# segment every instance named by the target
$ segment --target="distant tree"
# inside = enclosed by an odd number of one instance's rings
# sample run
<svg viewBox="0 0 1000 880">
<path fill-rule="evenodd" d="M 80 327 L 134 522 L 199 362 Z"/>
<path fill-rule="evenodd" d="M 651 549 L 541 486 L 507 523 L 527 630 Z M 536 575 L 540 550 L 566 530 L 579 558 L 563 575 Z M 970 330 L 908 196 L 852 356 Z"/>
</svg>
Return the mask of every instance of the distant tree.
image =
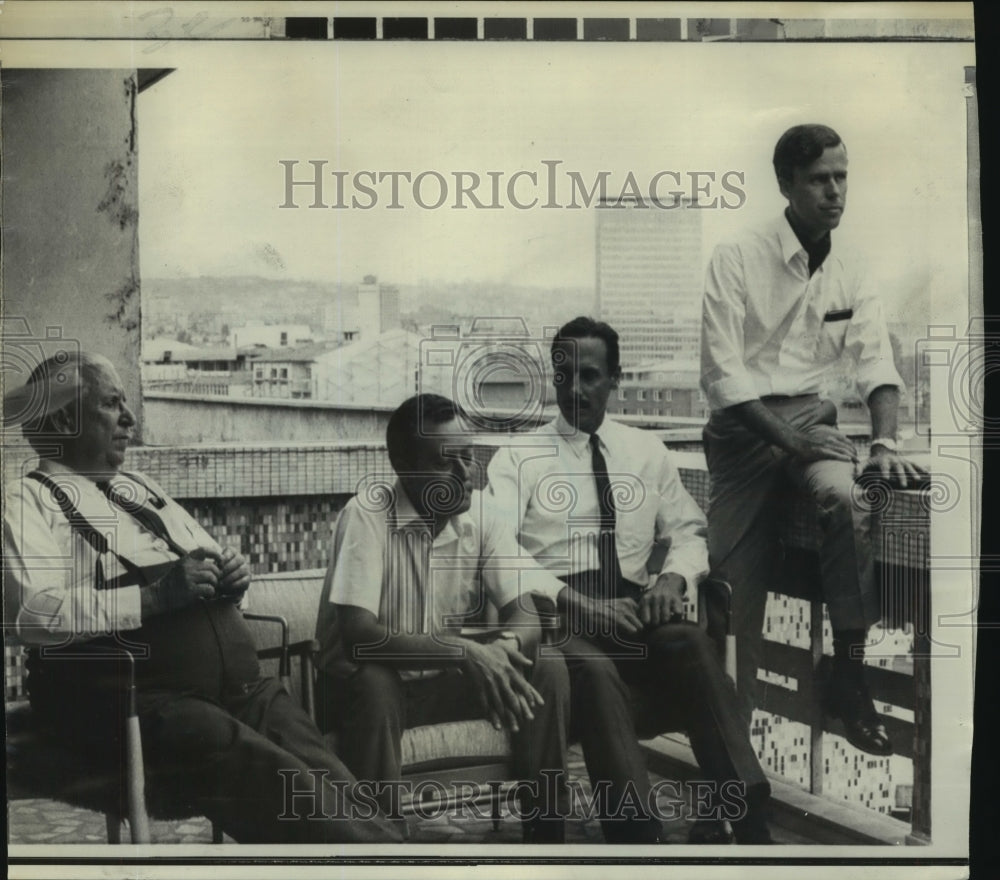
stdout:
<svg viewBox="0 0 1000 880">
<path fill-rule="evenodd" d="M 190 345 L 191 339 L 190 333 L 186 329 L 182 329 L 177 332 L 176 337 L 176 341 Z"/>
</svg>

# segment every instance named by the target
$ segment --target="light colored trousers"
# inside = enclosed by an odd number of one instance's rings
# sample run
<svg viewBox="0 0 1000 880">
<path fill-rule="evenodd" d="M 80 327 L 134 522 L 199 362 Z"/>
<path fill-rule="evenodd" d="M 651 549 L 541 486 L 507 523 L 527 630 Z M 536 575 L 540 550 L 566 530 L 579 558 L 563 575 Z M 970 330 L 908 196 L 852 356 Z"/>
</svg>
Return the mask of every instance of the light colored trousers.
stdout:
<svg viewBox="0 0 1000 880">
<path fill-rule="evenodd" d="M 854 464 L 832 460 L 803 463 L 758 437 L 725 411 L 714 412 L 704 432 L 705 451 L 712 483 L 708 515 L 708 544 L 712 573 L 730 582 L 733 589 L 733 623 L 737 641 L 737 688 L 744 717 L 748 724 L 756 701 L 757 672 L 761 659 L 767 591 L 777 589 L 783 576 L 782 549 L 779 537 L 780 515 L 804 490 L 816 500 L 822 537 L 819 554 L 822 592 L 834 631 L 864 630 L 881 618 L 880 598 L 872 554 L 869 511 L 860 496 L 853 498 Z M 763 399 L 771 411 L 795 427 L 810 433 L 837 432 L 835 405 L 814 395 Z"/>
</svg>

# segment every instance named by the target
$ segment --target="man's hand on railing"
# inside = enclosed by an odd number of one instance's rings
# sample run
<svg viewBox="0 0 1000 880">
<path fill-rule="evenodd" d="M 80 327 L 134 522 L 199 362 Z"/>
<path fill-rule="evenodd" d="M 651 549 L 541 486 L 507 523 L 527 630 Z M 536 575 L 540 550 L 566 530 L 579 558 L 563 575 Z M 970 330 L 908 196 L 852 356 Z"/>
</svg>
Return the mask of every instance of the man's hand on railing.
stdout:
<svg viewBox="0 0 1000 880">
<path fill-rule="evenodd" d="M 655 584 L 641 596 L 639 614 L 642 623 L 648 627 L 668 623 L 684 614 L 684 598 L 686 591 L 686 582 L 682 575 L 672 572 L 660 575 Z"/>
<path fill-rule="evenodd" d="M 532 665 L 532 661 L 519 652 L 516 640 L 499 639 L 484 646 L 470 640 L 465 640 L 465 650 L 464 671 L 475 681 L 483 711 L 496 729 L 505 726 L 516 734 L 520 729 L 520 725 L 534 719 L 533 708 L 544 703 L 540 693 L 528 682 L 523 673 Z"/>
<path fill-rule="evenodd" d="M 928 474 L 925 469 L 896 452 L 876 443 L 872 447 L 870 457 L 861 470 L 862 475 L 873 474 L 879 476 L 891 486 L 897 486 L 901 488 L 918 488 L 926 484 L 928 480 Z"/>
</svg>

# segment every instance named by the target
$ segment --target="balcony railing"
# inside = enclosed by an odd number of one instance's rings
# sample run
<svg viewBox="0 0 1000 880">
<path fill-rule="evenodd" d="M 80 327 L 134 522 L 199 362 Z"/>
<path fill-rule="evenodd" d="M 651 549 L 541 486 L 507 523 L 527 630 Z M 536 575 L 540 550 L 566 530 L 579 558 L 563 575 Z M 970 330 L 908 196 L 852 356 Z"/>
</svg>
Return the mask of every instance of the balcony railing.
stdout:
<svg viewBox="0 0 1000 880">
<path fill-rule="evenodd" d="M 148 473 L 176 498 L 224 545 L 241 551 L 256 574 L 325 567 L 335 517 L 363 479 L 391 473 L 383 442 L 284 444 L 204 444 L 169 447 L 137 447 L 129 451 L 128 468 Z M 819 583 L 815 551 L 818 526 L 812 506 L 805 499 L 785 512 L 782 530 L 786 561 L 769 602 L 769 615 L 780 624 L 767 640 L 762 675 L 767 684 L 752 734 L 765 769 L 829 801 L 849 800 L 871 807 L 871 800 L 852 796 L 853 784 L 838 793 L 833 785 L 873 776 L 867 758 L 841 740 L 839 724 L 825 721 L 813 680 L 830 634 L 815 587 Z M 929 501 L 914 492 L 888 492 L 876 498 L 875 554 L 882 571 L 886 612 L 883 636 L 897 641 L 881 660 L 878 650 L 870 650 L 870 682 L 879 710 L 893 707 L 887 723 L 900 761 L 912 765 L 911 843 L 930 841 L 930 780 L 931 710 L 929 645 L 930 597 L 928 567 Z M 701 454 L 674 452 L 681 476 L 691 495 L 705 507 L 710 483 Z M 21 694 L 20 649 L 7 647 L 6 697 L 15 698 Z M 802 725 L 793 746 L 779 754 L 775 746 L 775 725 Z M 482 473 L 495 449 L 486 442 L 476 447 Z M 781 765 L 786 756 L 801 756 L 808 771 Z M 878 765 L 884 779 L 888 779 L 888 764 Z M 890 812 L 883 795 L 879 812 Z"/>
</svg>

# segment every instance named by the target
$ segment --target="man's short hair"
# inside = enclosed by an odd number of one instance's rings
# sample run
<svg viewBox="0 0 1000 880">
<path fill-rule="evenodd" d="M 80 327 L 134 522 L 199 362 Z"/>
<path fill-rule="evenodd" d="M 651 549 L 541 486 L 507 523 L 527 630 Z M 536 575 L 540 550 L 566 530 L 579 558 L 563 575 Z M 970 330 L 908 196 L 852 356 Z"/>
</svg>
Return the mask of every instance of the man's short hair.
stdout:
<svg viewBox="0 0 1000 880">
<path fill-rule="evenodd" d="M 842 145 L 842 140 L 832 128 L 821 124 L 802 124 L 788 129 L 779 139 L 774 150 L 773 163 L 776 175 L 779 181 L 793 181 L 794 169 L 806 167 L 821 157 L 826 148 Z"/>
<path fill-rule="evenodd" d="M 20 397 L 26 416 L 22 423 L 22 430 L 29 444 L 37 451 L 43 446 L 50 445 L 53 437 L 64 433 L 56 426 L 55 416 L 65 414 L 75 423 L 89 389 L 95 381 L 99 371 L 113 368 L 111 363 L 105 356 L 83 351 L 60 352 L 44 360 L 32 370 L 24 387 L 14 392 Z"/>
<path fill-rule="evenodd" d="M 607 366 L 610 376 L 616 376 L 620 370 L 619 334 L 607 323 L 585 316 L 578 316 L 561 327 L 553 338 L 551 346 L 551 356 L 555 365 L 557 357 L 557 351 L 565 341 L 573 339 L 596 338 L 603 340 L 605 344 L 607 353 Z"/>
<path fill-rule="evenodd" d="M 388 455 L 393 469 L 398 473 L 411 471 L 416 463 L 415 458 L 416 446 L 414 442 L 423 426 L 441 424 L 452 421 L 460 416 L 461 410 L 455 403 L 446 397 L 436 394 L 426 393 L 416 395 L 405 400 L 391 415 L 386 430 L 386 442 Z"/>
</svg>

